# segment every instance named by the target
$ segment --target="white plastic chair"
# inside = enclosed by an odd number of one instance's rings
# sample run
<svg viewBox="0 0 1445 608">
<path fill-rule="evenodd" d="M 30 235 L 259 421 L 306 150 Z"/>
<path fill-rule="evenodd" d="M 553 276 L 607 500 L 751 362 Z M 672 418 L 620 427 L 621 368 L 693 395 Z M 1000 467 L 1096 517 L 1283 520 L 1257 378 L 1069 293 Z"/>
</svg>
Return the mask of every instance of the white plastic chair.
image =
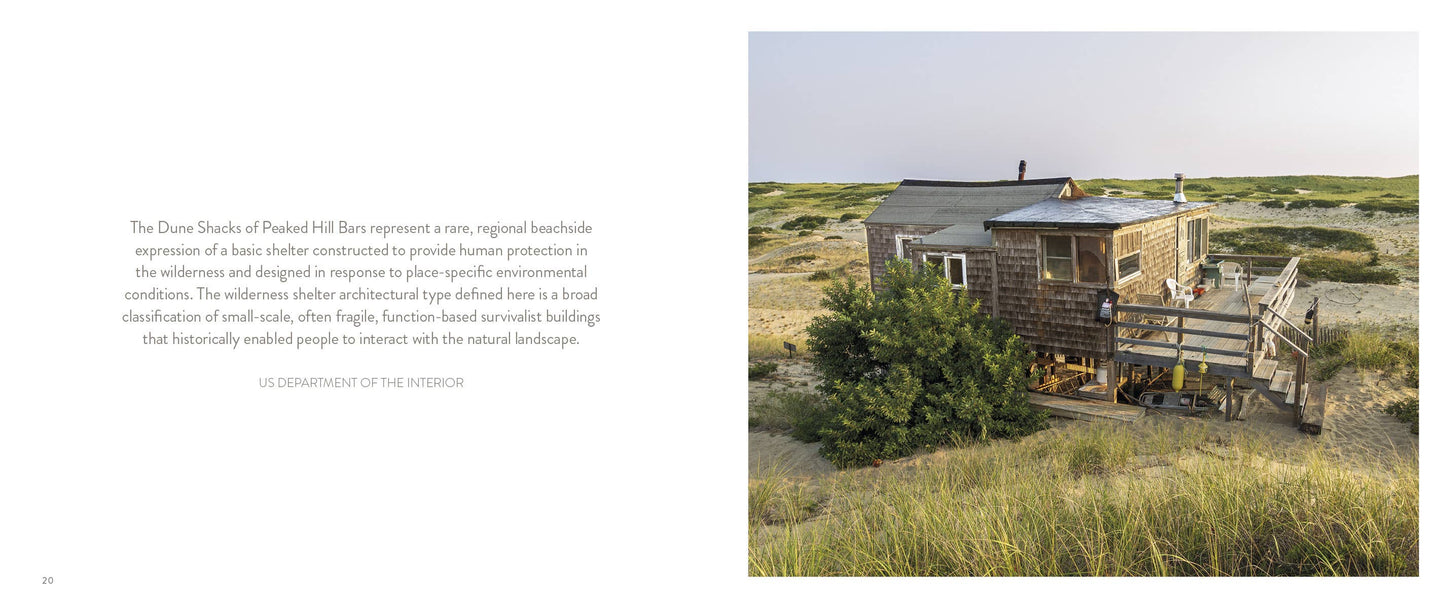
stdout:
<svg viewBox="0 0 1445 608">
<path fill-rule="evenodd" d="M 1235 262 L 1224 262 L 1219 265 L 1219 269 L 1223 278 L 1232 280 L 1234 290 L 1239 290 L 1239 280 L 1243 273 L 1243 269 L 1241 265 Z"/>
<path fill-rule="evenodd" d="M 1171 294 L 1171 306 L 1174 302 L 1183 301 L 1185 309 L 1189 308 L 1189 304 L 1195 298 L 1191 289 L 1181 287 L 1173 278 L 1168 278 L 1165 282 Z"/>
</svg>

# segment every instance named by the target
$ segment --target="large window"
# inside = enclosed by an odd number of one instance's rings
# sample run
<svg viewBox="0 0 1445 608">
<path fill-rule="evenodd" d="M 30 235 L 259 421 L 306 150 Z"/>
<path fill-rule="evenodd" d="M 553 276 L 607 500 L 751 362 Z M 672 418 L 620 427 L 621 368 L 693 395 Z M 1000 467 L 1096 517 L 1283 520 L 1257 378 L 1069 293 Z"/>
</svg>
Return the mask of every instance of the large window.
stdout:
<svg viewBox="0 0 1445 608">
<path fill-rule="evenodd" d="M 1053 235 L 1044 235 L 1040 237 L 1041 256 L 1041 277 L 1046 280 L 1099 284 L 1106 284 L 1108 280 L 1106 240 L 1098 237 Z"/>
<path fill-rule="evenodd" d="M 1207 218 L 1200 218 L 1187 221 L 1186 248 L 1188 255 L 1188 261 L 1193 262 L 1203 258 L 1207 252 Z"/>
</svg>

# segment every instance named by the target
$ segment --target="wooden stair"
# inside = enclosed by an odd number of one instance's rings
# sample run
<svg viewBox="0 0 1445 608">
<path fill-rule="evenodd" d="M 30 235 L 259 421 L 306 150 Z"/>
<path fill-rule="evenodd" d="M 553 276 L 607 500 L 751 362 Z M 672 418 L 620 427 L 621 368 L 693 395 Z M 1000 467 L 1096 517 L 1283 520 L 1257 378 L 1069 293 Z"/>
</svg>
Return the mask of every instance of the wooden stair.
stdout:
<svg viewBox="0 0 1445 608">
<path fill-rule="evenodd" d="M 1302 418 L 1299 429 L 1303 432 L 1317 436 L 1322 431 L 1325 415 L 1326 387 L 1318 384 L 1314 389 L 1306 392 L 1306 402 L 1302 414 Z"/>
<path fill-rule="evenodd" d="M 1280 408 L 1295 411 L 1301 430 L 1313 434 L 1318 434 L 1323 428 L 1325 391 L 1323 386 L 1312 387 L 1307 381 L 1300 388 L 1300 394 L 1305 397 L 1304 407 L 1297 406 L 1295 396 L 1296 381 L 1293 371 L 1280 369 L 1278 360 L 1267 359 L 1257 363 L 1249 383 L 1258 392 Z"/>
<path fill-rule="evenodd" d="M 1270 381 L 1270 391 L 1280 393 L 1288 393 L 1288 387 L 1292 385 L 1293 375 L 1293 371 L 1277 370 L 1274 374 Z"/>
<path fill-rule="evenodd" d="M 1278 360 L 1272 359 L 1264 359 L 1255 365 L 1253 372 L 1253 377 L 1257 380 L 1269 380 L 1276 371 L 1278 367 Z"/>
</svg>

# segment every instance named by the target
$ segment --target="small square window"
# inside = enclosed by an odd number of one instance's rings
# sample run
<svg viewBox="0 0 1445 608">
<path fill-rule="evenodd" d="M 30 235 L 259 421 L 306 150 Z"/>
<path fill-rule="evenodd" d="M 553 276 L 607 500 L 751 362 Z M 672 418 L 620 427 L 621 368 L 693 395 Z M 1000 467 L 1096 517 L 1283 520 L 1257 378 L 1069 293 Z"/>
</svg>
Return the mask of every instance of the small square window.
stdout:
<svg viewBox="0 0 1445 608">
<path fill-rule="evenodd" d="M 1072 236 L 1041 236 L 1044 257 L 1043 274 L 1043 279 L 1072 281 L 1073 275 Z"/>
<path fill-rule="evenodd" d="M 1141 272 L 1140 260 L 1141 256 L 1140 252 L 1135 252 L 1118 259 L 1118 275 L 1121 281 Z"/>
<path fill-rule="evenodd" d="M 961 255 L 956 255 L 947 257 L 946 272 L 947 276 L 954 289 L 960 289 L 967 286 L 965 257 Z"/>
</svg>

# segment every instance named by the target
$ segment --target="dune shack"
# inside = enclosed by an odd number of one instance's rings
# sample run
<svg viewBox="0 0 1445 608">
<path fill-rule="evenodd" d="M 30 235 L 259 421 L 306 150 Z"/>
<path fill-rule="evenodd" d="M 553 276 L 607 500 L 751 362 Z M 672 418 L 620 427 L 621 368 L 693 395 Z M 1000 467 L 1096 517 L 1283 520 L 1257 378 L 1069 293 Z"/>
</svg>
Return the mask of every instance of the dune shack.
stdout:
<svg viewBox="0 0 1445 608">
<path fill-rule="evenodd" d="M 1283 319 L 1293 299 L 1298 259 L 1210 254 L 1207 231 L 1214 203 L 1188 202 L 1178 173 L 1173 201 L 1091 196 L 1069 178 L 1025 179 L 1026 164 L 1021 162 L 1017 180 L 978 182 L 904 180 L 865 221 L 871 276 L 875 290 L 890 257 L 938 266 L 955 289 L 979 301 L 981 310 L 1006 322 L 1036 353 L 1035 369 L 1043 371 L 1030 399 L 1055 413 L 1080 418 L 1136 418 L 1144 414 L 1139 390 L 1183 364 L 1195 388 L 1211 393 L 1212 400 L 1189 400 L 1190 408 L 1217 403 L 1229 418 L 1238 417 L 1235 379 L 1259 391 L 1280 407 L 1295 409 L 1297 419 L 1304 423 L 1308 387 L 1292 380 L 1304 377 L 1305 351 L 1313 336 Z M 1280 365 L 1281 352 L 1295 352 L 1298 364 Z M 1198 372 L 1203 361 L 1209 378 Z"/>
</svg>

